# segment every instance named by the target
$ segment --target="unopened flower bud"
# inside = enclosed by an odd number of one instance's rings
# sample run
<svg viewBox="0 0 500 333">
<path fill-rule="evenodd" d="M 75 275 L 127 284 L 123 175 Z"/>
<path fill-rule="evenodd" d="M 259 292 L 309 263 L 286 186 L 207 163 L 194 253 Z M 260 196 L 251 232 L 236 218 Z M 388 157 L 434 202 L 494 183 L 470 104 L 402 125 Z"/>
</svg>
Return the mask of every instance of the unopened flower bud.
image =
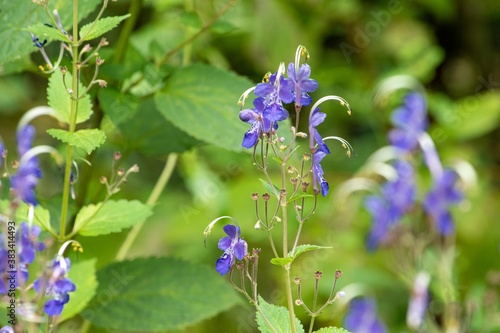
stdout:
<svg viewBox="0 0 500 333">
<path fill-rule="evenodd" d="M 96 65 L 99 66 L 103 64 L 104 63 L 104 59 L 103 59 L 99 57 L 97 57 L 96 60 Z"/>
<path fill-rule="evenodd" d="M 295 304 L 298 306 L 302 305 L 303 303 L 300 299 L 296 299 L 298 300 L 295 300 Z"/>
<path fill-rule="evenodd" d="M 255 223 L 254 228 L 256 229 L 260 229 L 261 227 L 261 221 L 259 220 Z"/>
<path fill-rule="evenodd" d="M 280 137 L 279 140 L 279 142 L 283 143 L 285 140 L 285 138 L 284 137 Z"/>
<path fill-rule="evenodd" d="M 99 44 L 101 46 L 107 46 L 109 44 L 107 40 L 105 39 L 107 38 L 102 38 Z"/>
<path fill-rule="evenodd" d="M 75 64 L 75 68 L 78 70 L 80 70 L 83 66 L 84 65 L 80 62 L 76 62 Z"/>
<path fill-rule="evenodd" d="M 336 270 L 335 274 L 335 278 L 337 279 L 341 277 L 342 275 L 342 271 L 340 270 Z"/>
<path fill-rule="evenodd" d="M 276 216 L 275 217 L 276 222 L 278 222 L 278 223 L 282 221 L 280 217 Z"/>
<path fill-rule="evenodd" d="M 287 147 L 286 145 L 280 145 L 279 148 L 279 150 L 283 152 L 284 151 L 288 148 Z"/>
<path fill-rule="evenodd" d="M 136 164 L 134 164 L 129 170 L 130 172 L 134 172 L 135 173 L 139 172 L 139 166 Z"/>
<path fill-rule="evenodd" d="M 86 44 L 82 49 L 83 54 L 84 53 L 90 51 L 92 48 L 90 44 Z"/>
<path fill-rule="evenodd" d="M 294 282 L 296 285 L 300 285 L 301 281 L 301 278 L 298 276 L 294 278 Z"/>
<path fill-rule="evenodd" d="M 298 137 L 303 138 L 307 138 L 307 134 L 303 132 L 299 132 L 295 135 Z"/>
<path fill-rule="evenodd" d="M 259 197 L 258 193 L 256 192 L 254 193 L 252 193 L 251 198 L 252 196 L 252 200 L 257 201 Z"/>
<path fill-rule="evenodd" d="M 262 196 L 262 197 L 264 201 L 268 201 L 270 199 L 270 195 L 268 193 L 264 193 Z"/>
<path fill-rule="evenodd" d="M 105 176 L 101 176 L 99 180 L 101 184 L 106 184 L 107 182 L 107 178 Z"/>
<path fill-rule="evenodd" d="M 315 275 L 316 280 L 319 280 L 322 276 L 323 273 L 321 271 L 317 271 L 316 270 Z"/>
<path fill-rule="evenodd" d="M 298 181 L 298 179 L 296 178 L 291 178 L 290 180 L 293 185 L 296 185 Z"/>
<path fill-rule="evenodd" d="M 120 152 L 116 151 L 118 152 L 114 152 L 113 159 L 116 161 L 118 161 L 121 157 L 122 156 Z"/>
<path fill-rule="evenodd" d="M 296 170 L 297 169 L 293 166 L 289 166 L 287 169 L 288 173 L 294 173 Z"/>
<path fill-rule="evenodd" d="M 99 80 L 94 81 L 98 83 L 98 85 L 102 88 L 106 88 L 107 86 L 107 81 L 101 79 L 97 79 Z"/>
<path fill-rule="evenodd" d="M 19 166 L 19 161 L 15 160 L 11 163 L 11 165 L 13 169 L 17 169 Z"/>
<path fill-rule="evenodd" d="M 340 298 L 345 297 L 346 293 L 343 291 L 339 291 L 337 294 L 338 297 Z"/>
<path fill-rule="evenodd" d="M 308 187 L 310 183 L 308 182 L 302 182 L 302 189 L 305 193 L 306 192 Z"/>
<path fill-rule="evenodd" d="M 119 168 L 117 171 L 118 176 L 123 176 L 125 174 L 125 170 L 123 168 Z"/>
<path fill-rule="evenodd" d="M 287 193 L 286 189 L 281 189 L 280 192 L 280 196 L 282 197 L 286 197 Z"/>
<path fill-rule="evenodd" d="M 61 65 L 60 70 L 63 76 L 64 75 L 67 73 L 67 67 L 63 66 L 62 67 Z"/>
<path fill-rule="evenodd" d="M 311 156 L 309 153 L 305 153 L 303 156 L 303 160 L 306 161 L 310 160 Z"/>
</svg>

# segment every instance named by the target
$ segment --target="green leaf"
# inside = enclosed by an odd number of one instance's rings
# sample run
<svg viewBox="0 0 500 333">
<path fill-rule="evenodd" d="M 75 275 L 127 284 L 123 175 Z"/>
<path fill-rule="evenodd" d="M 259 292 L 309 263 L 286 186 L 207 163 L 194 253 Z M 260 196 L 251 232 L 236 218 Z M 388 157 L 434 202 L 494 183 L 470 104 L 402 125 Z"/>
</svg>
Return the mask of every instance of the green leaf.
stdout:
<svg viewBox="0 0 500 333">
<path fill-rule="evenodd" d="M 299 199 L 313 197 L 313 195 L 309 194 L 308 194 L 305 192 L 300 192 L 295 195 L 289 198 L 287 202 L 289 203 Z"/>
<path fill-rule="evenodd" d="M 111 87 L 107 87 L 109 88 L 99 90 L 98 93 L 99 102 L 104 112 L 110 119 L 115 126 L 118 126 L 122 123 L 133 118 L 137 111 L 139 104 L 139 100 L 134 95 L 126 93 L 121 93 L 120 91 L 116 90 Z M 145 123 L 140 125 L 146 125 Z"/>
<path fill-rule="evenodd" d="M 69 124 L 70 120 L 71 98 L 66 88 L 70 89 L 72 81 L 72 75 L 68 72 L 65 76 L 66 87 L 64 86 L 62 72 L 58 70 L 53 73 L 49 79 L 49 82 L 47 90 L 48 102 L 49 106 L 53 108 L 57 113 L 56 117 L 58 120 Z M 89 94 L 78 101 L 78 106 L 76 119 L 76 123 L 80 123 L 88 119 L 92 112 L 92 106 Z M 79 90 L 80 92 L 85 90 L 83 85 L 79 84 Z"/>
<path fill-rule="evenodd" d="M 150 207 L 136 200 L 129 201 L 127 200 L 110 200 L 104 203 L 92 204 L 83 207 L 77 214 L 75 224 L 74 230 L 83 236 L 95 236 L 109 234 L 115 232 L 119 232 L 124 229 L 129 228 L 138 223 L 148 218 L 153 213 Z"/>
<path fill-rule="evenodd" d="M 263 313 L 263 316 L 258 310 L 256 320 L 259 327 L 260 332 L 265 333 L 271 333 L 278 332 L 287 333 L 292 331 L 291 327 L 290 318 L 289 312 L 287 308 L 280 306 L 273 305 L 268 303 L 259 295 L 259 305 Z M 295 325 L 297 333 L 304 333 L 304 329 L 300 321 L 295 317 Z M 269 326 L 269 323 L 272 327 L 272 330 Z"/>
<path fill-rule="evenodd" d="M 130 14 L 119 16 L 107 17 L 94 22 L 92 22 L 81 27 L 79 34 L 83 41 L 91 40 L 96 38 L 115 28 L 120 22 L 124 20 L 130 16 Z"/>
<path fill-rule="evenodd" d="M 319 330 L 314 332 L 317 333 L 350 333 L 350 331 L 348 331 L 343 328 L 329 327 L 325 327 L 327 328 L 322 328 Z"/>
<path fill-rule="evenodd" d="M 76 290 L 70 293 L 70 301 L 65 305 L 60 317 L 59 322 L 69 319 L 81 312 L 96 294 L 96 292 L 98 285 L 96 277 L 96 265 L 97 259 L 93 259 L 79 262 L 73 262 L 68 274 L 70 279 L 76 285 Z"/>
<path fill-rule="evenodd" d="M 197 140 L 171 124 L 158 111 L 154 102 L 153 98 L 148 98 L 140 103 L 138 106 L 131 103 L 124 103 L 128 100 L 133 101 L 133 97 L 123 97 L 123 103 L 118 101 L 110 105 L 104 105 L 119 92 L 115 92 L 106 97 L 99 95 L 105 113 L 110 116 L 110 119 L 118 122 L 118 129 L 122 135 L 118 139 L 117 145 L 126 146 L 129 151 L 139 151 L 144 154 L 150 156 L 165 156 L 172 152 L 181 153 L 190 149 L 193 147 L 202 145 L 204 143 Z"/>
<path fill-rule="evenodd" d="M 29 26 L 27 30 L 36 36 L 42 41 L 45 39 L 49 40 L 47 41 L 54 40 L 66 42 L 70 42 L 70 41 L 67 35 L 63 34 L 60 30 L 54 27 L 50 27 L 40 23 L 37 24 Z"/>
<path fill-rule="evenodd" d="M 71 145 L 72 146 L 85 150 L 88 155 L 95 149 L 104 143 L 106 137 L 104 132 L 98 129 L 84 129 L 71 133 L 65 130 L 57 129 L 50 129 L 46 132 L 53 137 Z"/>
<path fill-rule="evenodd" d="M 323 249 L 331 249 L 331 247 L 320 246 L 316 245 L 304 244 L 306 245 L 300 245 L 296 247 L 293 256 L 291 251 L 289 252 L 288 257 L 284 258 L 272 258 L 270 262 L 275 265 L 285 267 L 285 266 L 290 264 L 300 255 L 306 252 L 314 250 Z"/>
<path fill-rule="evenodd" d="M 182 328 L 213 316 L 234 306 L 239 300 L 229 284 L 217 274 L 213 268 L 172 258 L 142 258 L 134 260 L 125 261 L 112 264 L 97 272 L 99 286 L 96 296 L 89 305 L 82 313 L 83 317 L 94 325 L 105 329 L 123 332 L 139 331 L 144 332 L 156 332 Z"/>
<path fill-rule="evenodd" d="M 249 81 L 232 73 L 207 65 L 196 64 L 178 69 L 170 77 L 165 86 L 154 98 L 158 109 L 163 116 L 173 124 L 190 135 L 196 138 L 223 148 L 235 151 L 242 151 L 241 141 L 249 126 L 239 120 L 237 102 L 242 93 L 253 85 Z"/>
<path fill-rule="evenodd" d="M 281 191 L 276 185 L 272 184 L 272 186 L 265 180 L 259 178 L 259 179 L 269 193 L 269 194 L 273 194 L 276 198 L 279 198 L 280 192 Z"/>
<path fill-rule="evenodd" d="M 50 223 L 50 214 L 48 210 L 39 205 L 34 208 L 34 216 L 33 223 L 34 223 L 40 226 L 44 229 L 48 231 L 52 230 Z M 15 219 L 19 222 L 28 221 L 28 207 L 29 207 L 26 203 L 22 202 L 16 211 L 16 215 Z M 6 200 L 2 200 L 1 204 L 3 208 L 11 204 Z"/>
</svg>

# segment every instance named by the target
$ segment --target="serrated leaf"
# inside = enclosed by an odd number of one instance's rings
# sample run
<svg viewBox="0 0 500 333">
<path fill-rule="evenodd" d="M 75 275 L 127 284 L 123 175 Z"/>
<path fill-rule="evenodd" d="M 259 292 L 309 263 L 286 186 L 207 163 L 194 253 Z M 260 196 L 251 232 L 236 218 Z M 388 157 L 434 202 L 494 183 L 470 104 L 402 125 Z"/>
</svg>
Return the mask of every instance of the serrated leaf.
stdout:
<svg viewBox="0 0 500 333">
<path fill-rule="evenodd" d="M 148 218 L 153 213 L 150 207 L 136 200 L 129 201 L 127 200 L 120 200 L 118 201 L 110 200 L 104 203 L 92 204 L 82 207 L 76 217 L 74 231 L 83 236 L 96 236 L 119 232 L 124 229 L 129 228 L 138 223 Z"/>
<path fill-rule="evenodd" d="M 72 262 L 71 267 L 69 271 L 68 276 L 75 285 L 76 287 L 76 291 L 70 293 L 70 301 L 65 305 L 60 317 L 59 318 L 59 322 L 69 319 L 78 314 L 82 311 L 96 294 L 96 292 L 98 285 L 96 275 L 96 265 L 97 259 L 93 259 L 79 262 Z"/>
<path fill-rule="evenodd" d="M 206 65 L 197 64 L 180 68 L 173 73 L 162 90 L 155 95 L 156 106 L 162 115 L 173 124 L 190 135 L 198 139 L 229 150 L 242 151 L 241 143 L 244 133 L 248 130 L 249 126 L 239 120 L 238 114 L 239 109 L 236 103 L 241 94 L 253 84 L 247 80 L 230 72 Z"/>
<path fill-rule="evenodd" d="M 259 179 L 269 193 L 274 195 L 277 198 L 279 198 L 280 193 L 280 189 L 275 185 L 273 184 L 272 186 L 265 180 L 259 178 Z"/>
<path fill-rule="evenodd" d="M 296 247 L 294 252 L 293 254 L 293 258 L 295 259 L 300 255 L 306 252 L 315 250 L 326 249 L 330 249 L 333 247 L 321 246 L 308 244 L 304 244 Z M 292 256 L 292 252 L 290 250 L 289 256 Z"/>
<path fill-rule="evenodd" d="M 67 35 L 63 34 L 60 30 L 54 27 L 50 27 L 44 24 L 40 23 L 33 25 L 31 25 L 26 29 L 40 39 L 40 41 L 47 39 L 48 41 L 53 40 L 61 41 L 66 42 L 70 42 L 70 41 Z"/>
<path fill-rule="evenodd" d="M 44 229 L 48 231 L 52 230 L 50 223 L 50 214 L 48 210 L 37 204 L 34 209 L 34 216 L 33 223 L 34 223 L 40 226 Z M 26 203 L 22 202 L 16 211 L 16 215 L 15 220 L 19 222 L 28 221 L 28 213 L 29 215 L 28 206 Z M 2 200 L 1 203 L 2 207 L 6 207 L 10 204 L 8 200 Z"/>
<path fill-rule="evenodd" d="M 121 103 L 111 104 L 120 107 L 112 112 L 109 107 L 103 106 L 104 112 L 110 115 L 110 119 L 119 119 L 118 129 L 122 135 L 118 144 L 121 146 L 126 146 L 129 150 L 138 151 L 149 156 L 164 156 L 173 152 L 177 153 L 181 153 L 190 149 L 193 147 L 205 144 L 197 140 L 174 126 L 159 113 L 154 102 L 153 98 L 147 98 L 138 105 L 136 109 L 127 109 L 135 107 L 133 103 L 121 106 Z M 122 121 L 114 111 L 122 112 L 132 112 L 131 116 Z"/>
<path fill-rule="evenodd" d="M 314 332 L 317 333 L 350 333 L 352 332 L 345 330 L 347 329 L 342 328 L 332 327 L 325 327 L 327 328 L 322 328 L 319 330 Z"/>
<path fill-rule="evenodd" d="M 300 192 L 295 195 L 289 198 L 287 202 L 292 202 L 299 199 L 313 197 L 313 196 L 314 195 L 308 194 L 305 192 Z"/>
<path fill-rule="evenodd" d="M 82 314 L 84 318 L 96 326 L 110 330 L 125 332 L 135 331 L 146 332 L 156 332 L 182 328 L 213 316 L 234 306 L 239 300 L 230 285 L 216 273 L 214 269 L 197 264 L 171 258 L 142 258 L 134 260 L 114 263 L 98 271 L 97 276 L 99 285 L 96 296 Z"/>
<path fill-rule="evenodd" d="M 130 14 L 126 14 L 128 15 L 118 16 L 106 17 L 82 26 L 79 33 L 80 37 L 83 41 L 86 41 L 94 39 L 98 37 L 115 28 L 120 22 L 124 20 L 130 16 Z"/>
<path fill-rule="evenodd" d="M 272 258 L 270 261 L 270 263 L 275 265 L 283 267 L 293 262 L 293 258 L 291 257 L 284 258 L 278 257 L 276 258 Z"/>
<path fill-rule="evenodd" d="M 71 104 L 71 98 L 64 85 L 61 71 L 56 71 L 50 76 L 47 91 L 48 103 L 57 113 L 56 117 L 58 120 L 69 124 L 70 120 Z M 92 106 L 89 94 L 78 101 L 76 121 L 77 124 L 89 119 L 92 112 Z M 65 76 L 66 85 L 68 89 L 71 87 L 72 81 L 72 75 L 68 72 Z M 83 85 L 79 83 L 79 92 L 84 91 Z"/>
<path fill-rule="evenodd" d="M 259 329 L 261 333 L 287 333 L 292 331 L 291 327 L 290 318 L 289 312 L 287 308 L 280 306 L 273 305 L 268 303 L 259 295 L 259 305 L 267 321 L 266 321 L 261 313 L 258 310 L 256 319 Z M 300 321 L 296 317 L 294 320 L 297 333 L 304 333 L 303 327 Z M 272 328 L 268 326 L 270 324 Z"/>
<path fill-rule="evenodd" d="M 53 137 L 71 145 L 72 146 L 83 149 L 88 155 L 95 149 L 104 143 L 106 137 L 104 132 L 98 129 L 84 129 L 71 133 L 65 130 L 57 129 L 50 129 L 46 132 Z"/>
</svg>

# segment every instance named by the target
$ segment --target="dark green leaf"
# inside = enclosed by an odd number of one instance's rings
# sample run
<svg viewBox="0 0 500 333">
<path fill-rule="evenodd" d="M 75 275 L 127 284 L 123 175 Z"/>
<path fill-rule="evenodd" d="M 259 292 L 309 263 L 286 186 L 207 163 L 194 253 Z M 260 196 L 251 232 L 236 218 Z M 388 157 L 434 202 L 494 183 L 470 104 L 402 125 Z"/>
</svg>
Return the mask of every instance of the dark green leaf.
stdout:
<svg viewBox="0 0 500 333">
<path fill-rule="evenodd" d="M 88 154 L 98 147 L 103 144 L 106 138 L 104 132 L 98 129 L 84 129 L 71 133 L 65 130 L 57 129 L 50 129 L 46 132 L 55 138 L 60 140 L 65 143 L 67 143 L 74 147 L 82 149 Z"/>
<path fill-rule="evenodd" d="M 210 66 L 198 64 L 184 67 L 174 72 L 167 82 L 165 88 L 154 97 L 158 109 L 165 118 L 193 137 L 229 150 L 242 151 L 241 142 L 244 134 L 249 128 L 248 124 L 241 122 L 238 116 L 239 109 L 237 102 L 241 94 L 253 85 L 249 81 L 232 73 Z"/>
<path fill-rule="evenodd" d="M 30 26 L 29 26 L 27 30 L 36 36 L 42 41 L 46 39 L 49 41 L 54 40 L 66 42 L 70 42 L 70 41 L 67 35 L 63 34 L 60 30 L 54 27 L 50 27 L 45 25 L 41 23 L 37 23 L 37 24 Z"/>
<path fill-rule="evenodd" d="M 99 327 L 122 332 L 140 331 L 145 332 L 163 331 L 182 328 L 213 316 L 232 307 L 238 302 L 238 298 L 228 283 L 216 273 L 215 269 L 177 259 L 169 258 L 143 258 L 134 260 L 115 263 L 97 272 L 99 284 L 96 296 L 82 314 L 84 318 Z"/>
</svg>

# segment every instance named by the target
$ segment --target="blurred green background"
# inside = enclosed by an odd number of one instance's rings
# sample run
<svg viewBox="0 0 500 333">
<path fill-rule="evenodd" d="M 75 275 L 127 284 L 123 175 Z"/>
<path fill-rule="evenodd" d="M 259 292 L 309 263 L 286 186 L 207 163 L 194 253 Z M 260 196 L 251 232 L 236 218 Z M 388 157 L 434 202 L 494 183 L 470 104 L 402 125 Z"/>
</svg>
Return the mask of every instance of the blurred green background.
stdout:
<svg viewBox="0 0 500 333">
<path fill-rule="evenodd" d="M 223 16 L 192 43 L 191 63 L 209 63 L 236 73 L 258 83 L 267 71 L 276 71 L 280 62 L 291 63 L 298 45 L 305 45 L 310 53 L 311 77 L 319 82 L 319 89 L 311 94 L 314 100 L 328 94 L 343 96 L 351 105 L 354 113 L 349 118 L 343 108 L 331 102 L 321 109 L 329 115 L 320 132 L 325 135 L 338 135 L 348 140 L 355 149 L 355 156 L 348 158 L 341 147 L 332 147 L 332 155 L 322 163 L 333 193 L 320 201 L 315 215 L 306 225 L 302 242 L 334 247 L 331 251 L 310 254 L 297 264 L 291 275 L 301 275 L 304 286 L 313 286 L 314 271 L 322 269 L 321 296 L 326 300 L 336 268 L 345 272 L 339 283 L 340 288 L 357 283 L 364 285 L 368 294 L 378 299 L 380 315 L 392 332 L 405 332 L 405 313 L 410 290 L 398 279 L 397 254 L 382 250 L 372 253 L 365 251 L 364 240 L 370 225 L 370 217 L 363 207 L 363 194 L 355 194 L 344 201 L 336 200 L 335 189 L 358 172 L 375 150 L 387 144 L 386 134 L 390 127 L 389 114 L 401 100 L 395 99 L 382 106 L 374 106 L 373 99 L 377 83 L 392 75 L 405 74 L 417 78 L 426 87 L 431 124 L 429 133 L 434 139 L 444 164 L 448 165 L 461 158 L 474 166 L 479 177 L 477 185 L 468 192 L 465 202 L 453 210 L 457 228 L 456 267 L 453 275 L 459 300 L 474 299 L 499 311 L 500 267 L 500 192 L 500 129 L 500 2 L 493 0 L 389 0 L 385 1 L 327 0 L 238 0 Z M 204 248 L 202 233 L 207 224 L 218 216 L 229 215 L 238 220 L 249 247 L 262 248 L 259 288 L 266 299 L 285 305 L 285 299 L 280 284 L 281 268 L 266 264 L 271 257 L 265 234 L 252 228 L 256 222 L 251 192 L 265 192 L 249 154 L 229 151 L 202 143 L 182 154 L 173 177 L 133 249 L 132 255 L 169 255 L 212 266 L 220 254 L 216 244 L 223 231 L 214 231 Z M 209 21 L 226 2 L 221 0 L 201 1 L 146 0 L 137 2 L 141 9 L 128 49 L 153 62 L 184 40 L 186 31 L 193 33 Z M 142 172 L 131 177 L 120 195 L 124 198 L 146 200 L 160 172 L 166 157 L 144 149 L 129 149 L 122 134 L 104 118 L 101 124 L 108 133 L 108 142 L 92 157 L 93 169 L 82 170 L 91 184 L 84 200 L 88 202 L 99 197 L 98 177 L 109 174 L 113 151 L 124 152 L 123 165 L 139 164 Z M 45 94 L 46 80 L 35 68 L 43 61 L 39 54 L 32 54 L 33 62 L 3 67 L 3 75 L 0 79 L 0 134 L 11 150 L 17 120 L 28 108 L 46 104 Z M 228 312 L 189 328 L 185 332 L 256 332 L 252 308 L 242 299 L 241 305 Z M 107 265 L 126 234 L 80 239 L 88 256 L 98 256 L 98 266 Z M 40 196 L 56 198 L 59 189 L 52 185 L 62 181 L 62 171 L 47 164 L 45 176 L 39 190 Z M 341 324 L 344 307 L 334 305 L 319 318 L 317 327 Z M 35 120 L 38 143 L 56 144 L 43 130 L 54 125 L 49 119 Z M 108 15 L 120 15 L 128 11 L 131 2 L 121 0 L 109 6 Z M 470 332 L 489 332 L 484 319 L 471 324 Z M 167 66 L 180 66 L 182 51 L 171 57 Z M 111 54 L 121 29 L 115 29 L 109 37 Z M 102 69 L 103 74 L 116 78 L 112 72 L 121 70 L 114 64 Z M 235 100 L 234 114 L 236 122 L 239 109 Z M 241 137 L 225 138 L 237 142 L 243 138 Z M 76 184 L 77 191 L 84 185 Z"/>
</svg>

